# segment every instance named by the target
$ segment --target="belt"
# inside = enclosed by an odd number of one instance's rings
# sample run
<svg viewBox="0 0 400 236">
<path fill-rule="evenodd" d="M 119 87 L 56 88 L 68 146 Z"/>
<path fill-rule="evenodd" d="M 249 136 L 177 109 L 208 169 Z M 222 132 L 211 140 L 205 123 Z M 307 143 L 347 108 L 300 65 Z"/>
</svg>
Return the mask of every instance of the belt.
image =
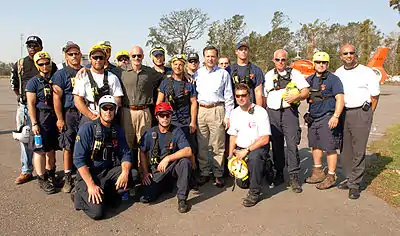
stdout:
<svg viewBox="0 0 400 236">
<path fill-rule="evenodd" d="M 78 110 L 75 106 L 74 108 L 66 108 L 66 111 L 71 112 L 78 112 Z"/>
<path fill-rule="evenodd" d="M 209 108 L 213 108 L 219 106 L 224 105 L 224 102 L 216 102 L 218 103 L 210 104 L 199 104 L 200 107 Z"/>
<path fill-rule="evenodd" d="M 126 108 L 129 108 L 131 110 L 143 110 L 149 107 L 148 105 L 134 106 L 136 105 L 129 105 L 131 106 L 126 106 Z"/>
<path fill-rule="evenodd" d="M 344 110 L 354 110 L 362 108 L 362 106 L 358 106 L 360 107 L 349 108 L 345 107 Z"/>
</svg>

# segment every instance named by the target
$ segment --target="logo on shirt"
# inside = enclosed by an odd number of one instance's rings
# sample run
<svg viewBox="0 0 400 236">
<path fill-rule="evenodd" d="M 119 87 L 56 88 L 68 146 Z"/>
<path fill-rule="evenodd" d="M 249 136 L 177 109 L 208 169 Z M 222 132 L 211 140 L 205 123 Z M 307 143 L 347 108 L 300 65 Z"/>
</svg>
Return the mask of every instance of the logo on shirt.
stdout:
<svg viewBox="0 0 400 236">
<path fill-rule="evenodd" d="M 254 74 L 250 74 L 250 78 L 253 79 L 255 75 Z"/>
<path fill-rule="evenodd" d="M 184 90 L 184 94 L 187 95 L 189 92 L 189 90 Z"/>
<path fill-rule="evenodd" d="M 322 83 L 321 88 L 322 91 L 326 89 L 326 85 L 324 83 L 323 85 Z"/>
<path fill-rule="evenodd" d="M 168 149 L 172 150 L 173 148 L 173 142 L 170 142 Z"/>
<path fill-rule="evenodd" d="M 79 142 L 80 140 L 80 136 L 78 134 L 76 137 L 76 142 Z"/>
<path fill-rule="evenodd" d="M 248 124 L 249 128 L 255 128 L 256 126 L 256 122 L 254 121 L 250 121 Z"/>
</svg>

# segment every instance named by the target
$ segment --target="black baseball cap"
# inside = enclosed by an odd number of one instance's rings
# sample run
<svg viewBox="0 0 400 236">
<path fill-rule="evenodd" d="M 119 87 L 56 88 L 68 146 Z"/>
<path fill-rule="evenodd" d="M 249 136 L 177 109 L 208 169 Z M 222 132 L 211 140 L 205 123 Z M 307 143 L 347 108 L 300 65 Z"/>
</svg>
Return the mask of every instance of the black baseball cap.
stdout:
<svg viewBox="0 0 400 236">
<path fill-rule="evenodd" d="M 196 53 L 190 53 L 188 56 L 187 60 L 189 61 L 194 60 L 199 61 L 199 55 Z"/>
<path fill-rule="evenodd" d="M 40 45 L 42 48 L 42 40 L 37 36 L 29 36 L 26 41 L 26 44 L 34 43 Z"/>
</svg>

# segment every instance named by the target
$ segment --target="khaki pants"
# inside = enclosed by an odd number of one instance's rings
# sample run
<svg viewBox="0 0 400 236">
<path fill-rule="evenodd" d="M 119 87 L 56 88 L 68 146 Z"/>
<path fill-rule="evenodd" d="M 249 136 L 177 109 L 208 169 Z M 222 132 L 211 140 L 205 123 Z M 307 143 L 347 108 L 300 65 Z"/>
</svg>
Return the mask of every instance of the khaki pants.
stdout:
<svg viewBox="0 0 400 236">
<path fill-rule="evenodd" d="M 225 128 L 224 121 L 225 113 L 224 106 L 215 106 L 217 107 L 209 108 L 199 107 L 198 116 L 198 131 L 197 133 L 199 149 L 198 158 L 199 162 L 200 174 L 203 176 L 208 176 L 211 170 L 212 170 L 214 177 L 222 177 L 224 170 L 224 165 L 225 137 Z M 211 145 L 213 157 L 211 166 L 209 163 L 209 148 Z"/>
<path fill-rule="evenodd" d="M 151 116 L 149 108 L 142 110 L 132 110 L 128 108 L 122 108 L 122 127 L 125 133 L 126 139 L 128 146 L 132 149 L 137 148 L 141 138 L 144 133 L 147 129 L 151 128 Z"/>
</svg>

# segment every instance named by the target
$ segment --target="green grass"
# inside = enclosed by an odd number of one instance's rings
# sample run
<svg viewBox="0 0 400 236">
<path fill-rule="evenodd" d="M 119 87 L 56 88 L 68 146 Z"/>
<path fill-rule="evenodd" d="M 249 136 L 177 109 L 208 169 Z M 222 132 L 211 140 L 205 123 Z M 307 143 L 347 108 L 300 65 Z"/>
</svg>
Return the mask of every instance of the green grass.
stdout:
<svg viewBox="0 0 400 236">
<path fill-rule="evenodd" d="M 385 136 L 369 145 L 368 150 L 377 155 L 377 159 L 368 163 L 366 174 L 366 180 L 369 185 L 368 190 L 372 191 L 374 194 L 388 202 L 390 204 L 396 207 L 400 207 L 400 174 L 393 173 L 393 170 L 400 170 L 400 125 L 398 124 L 388 129 Z"/>
</svg>

